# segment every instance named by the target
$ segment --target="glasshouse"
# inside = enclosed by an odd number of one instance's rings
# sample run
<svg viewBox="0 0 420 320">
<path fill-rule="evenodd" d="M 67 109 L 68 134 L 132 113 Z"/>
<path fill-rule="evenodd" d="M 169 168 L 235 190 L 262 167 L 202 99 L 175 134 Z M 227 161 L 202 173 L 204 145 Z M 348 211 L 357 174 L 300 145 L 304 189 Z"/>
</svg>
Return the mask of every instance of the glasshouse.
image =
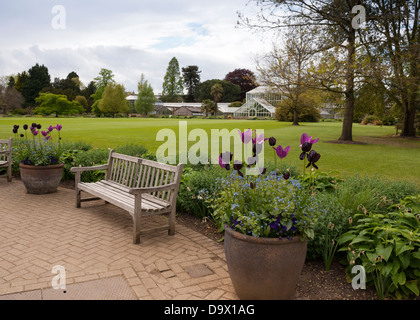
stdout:
<svg viewBox="0 0 420 320">
<path fill-rule="evenodd" d="M 242 118 L 265 117 L 274 117 L 275 111 L 275 106 L 279 103 L 281 98 L 280 94 L 273 93 L 269 87 L 261 86 L 249 91 L 246 95 L 246 103 L 234 112 L 234 117 Z"/>
</svg>

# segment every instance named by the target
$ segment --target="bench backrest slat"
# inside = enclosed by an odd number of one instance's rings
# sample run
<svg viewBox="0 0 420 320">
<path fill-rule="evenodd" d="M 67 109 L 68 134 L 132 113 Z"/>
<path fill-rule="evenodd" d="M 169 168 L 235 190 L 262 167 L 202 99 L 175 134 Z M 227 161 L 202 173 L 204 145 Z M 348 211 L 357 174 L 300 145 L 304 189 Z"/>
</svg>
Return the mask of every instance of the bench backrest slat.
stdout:
<svg viewBox="0 0 420 320">
<path fill-rule="evenodd" d="M 0 140 L 0 151 L 11 151 L 12 147 L 12 137 L 11 139 L 5 140 Z M 9 158 L 10 154 L 5 153 L 1 153 L 0 156 L 0 161 L 9 161 Z"/>
<path fill-rule="evenodd" d="M 115 153 L 111 151 L 109 162 L 109 168 L 106 175 L 106 179 L 130 188 L 155 187 L 175 182 L 177 167 L 153 161 Z M 165 191 L 163 192 L 153 192 L 152 195 L 163 200 L 172 201 L 173 197 L 173 191 Z"/>
</svg>

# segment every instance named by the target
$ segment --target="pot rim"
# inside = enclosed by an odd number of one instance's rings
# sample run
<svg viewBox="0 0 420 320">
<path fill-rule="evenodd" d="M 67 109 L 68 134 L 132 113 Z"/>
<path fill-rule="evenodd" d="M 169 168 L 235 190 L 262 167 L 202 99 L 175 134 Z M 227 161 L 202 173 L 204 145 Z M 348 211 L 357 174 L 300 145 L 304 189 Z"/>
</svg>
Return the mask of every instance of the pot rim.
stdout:
<svg viewBox="0 0 420 320">
<path fill-rule="evenodd" d="M 297 235 L 295 236 L 291 239 L 281 238 L 283 239 L 276 238 L 258 237 L 246 235 L 241 233 L 234 230 L 229 226 L 225 224 L 225 233 L 227 233 L 232 237 L 238 240 L 248 242 L 252 242 L 258 244 L 275 244 L 277 245 L 288 244 L 296 242 L 306 242 L 306 239 L 302 240 L 303 239 L 301 235 Z"/>
<path fill-rule="evenodd" d="M 64 167 L 64 163 L 63 163 L 52 165 L 39 166 L 33 165 L 27 165 L 20 163 L 19 162 L 19 166 L 20 168 L 31 169 L 37 169 L 41 170 L 46 169 L 52 169 Z"/>
</svg>

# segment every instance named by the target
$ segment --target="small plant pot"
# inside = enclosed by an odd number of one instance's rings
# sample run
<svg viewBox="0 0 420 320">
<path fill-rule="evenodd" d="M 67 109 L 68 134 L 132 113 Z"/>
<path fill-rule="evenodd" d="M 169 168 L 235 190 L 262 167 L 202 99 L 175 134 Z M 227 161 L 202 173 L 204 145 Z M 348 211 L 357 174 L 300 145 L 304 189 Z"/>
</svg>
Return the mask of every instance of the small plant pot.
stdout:
<svg viewBox="0 0 420 320">
<path fill-rule="evenodd" d="M 261 238 L 248 236 L 235 231 L 226 225 L 224 245 L 227 264 L 230 276 L 236 293 L 239 298 L 243 300 L 287 300 L 293 297 L 299 277 L 305 261 L 307 248 L 307 241 L 302 241 L 300 237 L 294 237 L 293 240 L 272 238 Z"/>
<path fill-rule="evenodd" d="M 29 165 L 19 164 L 20 168 L 20 176 L 23 183 L 26 189 L 28 194 L 46 194 L 56 192 L 59 185 L 61 181 L 63 174 L 63 170 L 64 164 L 51 165 L 45 166 L 35 166 Z"/>
</svg>

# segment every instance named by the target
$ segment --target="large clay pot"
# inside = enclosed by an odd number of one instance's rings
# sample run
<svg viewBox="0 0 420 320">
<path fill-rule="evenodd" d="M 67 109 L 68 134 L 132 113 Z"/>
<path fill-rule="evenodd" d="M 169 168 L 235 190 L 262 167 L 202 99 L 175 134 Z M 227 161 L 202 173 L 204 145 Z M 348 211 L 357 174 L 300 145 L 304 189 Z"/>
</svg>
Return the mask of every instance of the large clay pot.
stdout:
<svg viewBox="0 0 420 320">
<path fill-rule="evenodd" d="M 56 192 L 62 178 L 63 174 L 63 168 L 64 164 L 51 165 L 45 166 L 36 166 L 20 164 L 20 175 L 22 182 L 23 182 L 28 193 L 33 194 L 44 194 Z"/>
<path fill-rule="evenodd" d="M 248 236 L 237 232 L 226 226 L 225 231 L 224 245 L 227 264 L 230 276 L 236 293 L 239 298 L 243 300 L 288 300 L 294 295 L 297 283 L 305 261 L 307 248 L 307 241 L 302 241 L 300 237 L 295 237 L 291 240 L 285 239 L 261 238 Z"/>
</svg>

